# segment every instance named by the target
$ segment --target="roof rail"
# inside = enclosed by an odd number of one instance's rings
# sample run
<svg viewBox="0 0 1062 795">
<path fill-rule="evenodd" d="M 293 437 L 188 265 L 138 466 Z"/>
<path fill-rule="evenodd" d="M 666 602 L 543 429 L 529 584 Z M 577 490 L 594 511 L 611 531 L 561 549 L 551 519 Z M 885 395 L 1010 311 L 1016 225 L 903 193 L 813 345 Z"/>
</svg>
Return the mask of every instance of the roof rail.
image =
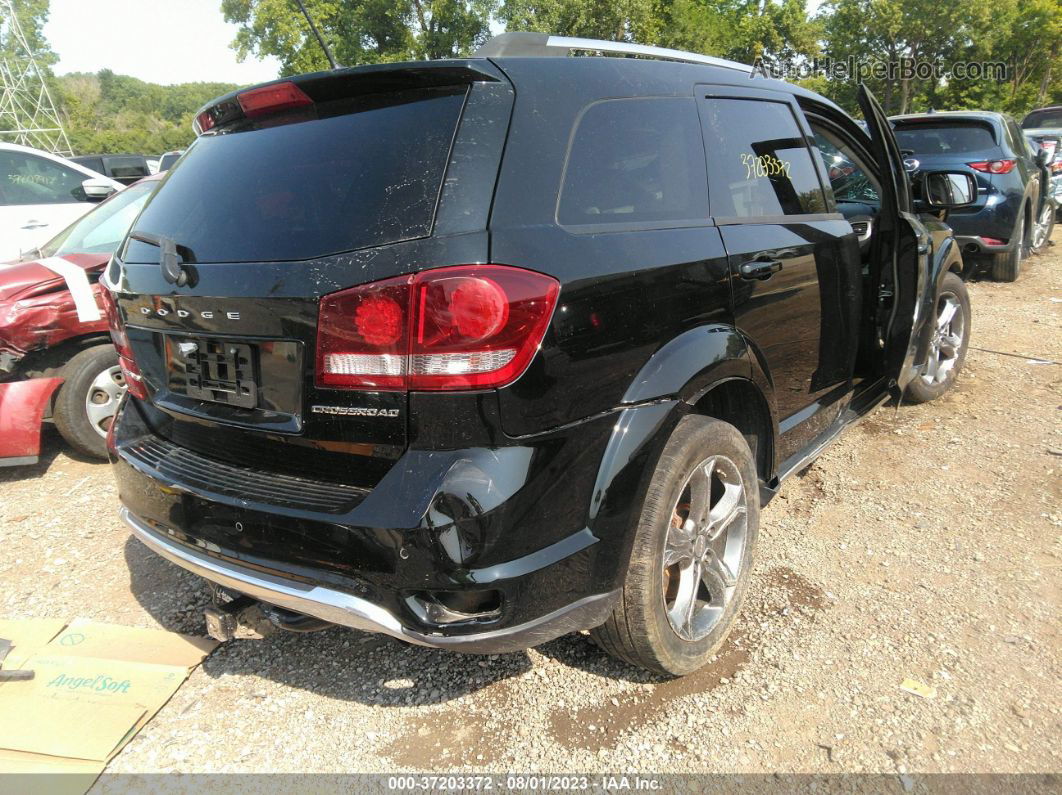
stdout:
<svg viewBox="0 0 1062 795">
<path fill-rule="evenodd" d="M 480 57 L 524 57 L 565 56 L 574 50 L 634 55 L 658 59 L 712 65 L 752 73 L 753 67 L 717 57 L 671 49 L 630 43 L 561 36 L 542 33 L 520 32 L 508 32 L 494 37 L 479 48 L 474 55 Z"/>
</svg>

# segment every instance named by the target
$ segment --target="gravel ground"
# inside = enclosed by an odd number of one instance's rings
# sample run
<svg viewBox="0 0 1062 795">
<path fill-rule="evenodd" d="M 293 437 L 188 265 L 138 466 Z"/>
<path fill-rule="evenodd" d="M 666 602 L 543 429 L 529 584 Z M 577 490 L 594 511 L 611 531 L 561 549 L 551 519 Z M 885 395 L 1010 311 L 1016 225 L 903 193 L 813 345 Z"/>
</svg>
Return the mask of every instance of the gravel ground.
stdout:
<svg viewBox="0 0 1062 795">
<path fill-rule="evenodd" d="M 222 645 L 111 764 L 109 772 L 331 771 L 451 771 L 884 772 L 1053 772 L 1061 768 L 1059 624 L 1062 507 L 1060 503 L 1062 358 L 1062 232 L 1050 254 L 1032 258 L 1017 284 L 972 283 L 973 346 L 957 388 L 939 402 L 919 407 L 884 407 L 847 434 L 765 510 L 750 598 L 735 631 L 712 665 L 684 680 L 660 681 L 611 660 L 579 634 L 527 652 L 486 658 L 443 653 L 338 628 L 307 636 L 283 635 Z M 147 552 L 116 520 L 116 492 L 107 467 L 71 458 L 52 433 L 39 467 L 0 471 L 0 519 L 5 545 L 0 616 L 76 617 L 203 634 L 206 595 L 196 579 Z M 923 699 L 899 689 L 908 677 L 936 688 L 935 699 Z"/>
</svg>

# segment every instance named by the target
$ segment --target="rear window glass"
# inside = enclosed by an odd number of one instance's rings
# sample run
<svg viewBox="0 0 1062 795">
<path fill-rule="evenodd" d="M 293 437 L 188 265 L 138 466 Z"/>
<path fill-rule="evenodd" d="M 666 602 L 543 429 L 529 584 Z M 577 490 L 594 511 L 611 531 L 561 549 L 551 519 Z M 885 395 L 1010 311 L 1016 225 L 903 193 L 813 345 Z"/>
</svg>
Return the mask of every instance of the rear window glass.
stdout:
<svg viewBox="0 0 1062 795">
<path fill-rule="evenodd" d="M 565 225 L 665 223 L 707 219 L 707 191 L 703 146 L 700 141 L 696 107 L 692 98 L 609 99 L 592 105 L 581 116 L 571 146 L 557 213 L 558 222 Z"/>
<path fill-rule="evenodd" d="M 135 158 L 127 158 L 125 159 L 112 159 L 108 161 L 110 169 L 111 176 L 117 178 L 123 178 L 147 176 L 150 172 L 144 159 Z"/>
<path fill-rule="evenodd" d="M 1035 111 L 1026 116 L 1022 123 L 1022 127 L 1027 129 L 1036 128 L 1053 128 L 1062 129 L 1062 108 L 1039 111 Z"/>
<path fill-rule="evenodd" d="M 895 126 L 895 136 L 900 148 L 910 150 L 917 154 L 929 155 L 938 154 L 943 155 L 976 152 L 994 148 L 998 145 L 990 128 L 982 124 L 954 122 L 953 123 L 905 125 L 901 124 Z"/>
<path fill-rule="evenodd" d="M 708 155 L 711 211 L 715 217 L 765 217 L 822 213 L 826 211 L 824 194 L 811 154 L 791 109 L 787 104 L 772 101 L 720 98 L 708 98 L 704 106 L 705 149 Z"/>
<path fill-rule="evenodd" d="M 429 235 L 436 202 L 465 93 L 464 87 L 399 93 L 382 98 L 359 98 L 356 111 L 327 116 L 328 107 L 317 106 L 318 120 L 202 136 L 172 170 L 135 223 L 136 231 L 169 237 L 191 250 L 197 262 L 278 261 L 307 259 Z M 124 255 L 128 262 L 158 262 L 159 248 L 131 240 Z"/>
</svg>

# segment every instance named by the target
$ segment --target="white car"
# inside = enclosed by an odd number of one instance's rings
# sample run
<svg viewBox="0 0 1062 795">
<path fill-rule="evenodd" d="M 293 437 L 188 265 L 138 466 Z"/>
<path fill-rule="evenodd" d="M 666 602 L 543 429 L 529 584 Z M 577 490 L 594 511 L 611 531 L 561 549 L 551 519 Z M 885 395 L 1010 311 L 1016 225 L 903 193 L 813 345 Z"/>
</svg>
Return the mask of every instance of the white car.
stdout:
<svg viewBox="0 0 1062 795">
<path fill-rule="evenodd" d="M 112 193 L 123 188 L 122 184 L 56 155 L 16 144 L 0 143 L 0 262 L 5 262 L 37 248 Z"/>
</svg>

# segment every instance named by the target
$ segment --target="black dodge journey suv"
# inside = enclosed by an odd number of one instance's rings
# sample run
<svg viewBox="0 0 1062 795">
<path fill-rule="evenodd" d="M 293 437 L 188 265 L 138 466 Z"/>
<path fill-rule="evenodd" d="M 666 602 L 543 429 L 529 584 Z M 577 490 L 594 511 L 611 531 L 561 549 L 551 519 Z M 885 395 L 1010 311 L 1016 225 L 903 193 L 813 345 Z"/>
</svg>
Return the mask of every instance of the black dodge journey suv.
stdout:
<svg viewBox="0 0 1062 795">
<path fill-rule="evenodd" d="M 126 523 L 147 547 L 214 584 L 209 630 L 222 639 L 272 626 L 303 631 L 339 624 L 428 646 L 473 652 L 511 652 L 586 629 L 607 652 L 650 670 L 678 676 L 702 666 L 727 635 L 746 593 L 762 507 L 788 475 L 807 466 L 841 431 L 890 397 L 926 402 L 948 390 L 962 366 L 971 320 L 958 246 L 940 216 L 974 198 L 968 174 L 932 171 L 911 186 L 888 122 L 868 92 L 861 92 L 869 135 L 831 101 L 734 63 L 689 53 L 536 34 L 504 34 L 467 59 L 367 66 L 299 76 L 228 94 L 209 103 L 195 118 L 197 139 L 151 197 L 106 272 L 110 320 L 129 394 L 108 438 Z"/>
</svg>

